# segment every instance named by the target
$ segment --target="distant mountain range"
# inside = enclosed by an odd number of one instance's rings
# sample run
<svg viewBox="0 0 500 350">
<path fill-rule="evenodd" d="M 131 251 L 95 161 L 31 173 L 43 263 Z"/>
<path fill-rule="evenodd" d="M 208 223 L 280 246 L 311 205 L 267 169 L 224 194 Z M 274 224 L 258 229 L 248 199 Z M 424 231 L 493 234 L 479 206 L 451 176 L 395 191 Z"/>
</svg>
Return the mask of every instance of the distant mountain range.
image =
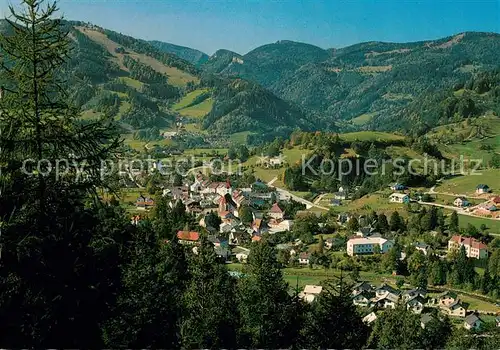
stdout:
<svg viewBox="0 0 500 350">
<path fill-rule="evenodd" d="M 198 50 L 186 47 L 159 41 L 150 41 L 150 43 L 161 51 L 173 54 L 197 66 L 201 65 L 207 61 L 209 57 L 208 55 Z"/>
<path fill-rule="evenodd" d="M 230 77 L 239 77 L 259 83 L 283 99 L 298 104 L 301 108 L 318 113 L 327 125 L 335 123 L 344 127 L 393 130 L 398 129 L 407 130 L 415 125 L 415 119 L 407 119 L 401 113 L 409 105 L 438 92 L 453 89 L 456 85 L 464 84 L 478 73 L 499 68 L 498 57 L 500 50 L 500 35 L 492 33 L 462 33 L 454 36 L 434 41 L 407 43 L 392 43 L 370 42 L 353 45 L 345 48 L 324 50 L 311 45 L 287 41 L 261 46 L 244 55 L 240 55 L 226 50 L 216 52 L 201 68 L 206 71 Z"/>
<path fill-rule="evenodd" d="M 206 132 L 219 135 L 245 132 L 257 141 L 286 135 L 295 129 L 342 131 L 365 130 L 382 130 L 421 134 L 437 125 L 454 122 L 488 112 L 498 113 L 500 103 L 497 85 L 500 49 L 500 34 L 467 32 L 438 40 L 408 43 L 367 42 L 338 49 L 324 49 L 308 44 L 289 41 L 281 41 L 261 46 L 243 55 L 227 50 L 219 50 L 211 57 L 198 50 L 159 41 L 145 41 L 82 22 L 65 22 L 77 49 L 65 72 L 68 77 L 68 88 L 87 119 L 104 113 L 114 117 L 126 130 L 148 136 L 156 135 L 179 119 L 198 125 Z"/>
</svg>

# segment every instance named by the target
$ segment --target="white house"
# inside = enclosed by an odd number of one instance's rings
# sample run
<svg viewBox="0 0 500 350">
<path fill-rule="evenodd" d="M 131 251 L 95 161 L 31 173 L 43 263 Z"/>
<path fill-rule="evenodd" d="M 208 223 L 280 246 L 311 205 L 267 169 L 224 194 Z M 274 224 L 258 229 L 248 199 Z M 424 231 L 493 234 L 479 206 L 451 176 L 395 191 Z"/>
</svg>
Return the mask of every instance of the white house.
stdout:
<svg viewBox="0 0 500 350">
<path fill-rule="evenodd" d="M 412 311 L 413 313 L 418 314 L 422 313 L 423 310 L 425 305 L 426 301 L 422 296 L 418 295 L 406 301 L 406 303 L 407 309 Z"/>
<path fill-rule="evenodd" d="M 353 237 L 347 241 L 347 251 L 348 255 L 352 256 L 357 255 L 371 254 L 375 253 L 376 248 L 374 247 L 379 246 L 379 253 L 386 253 L 394 246 L 394 242 L 386 239 L 382 237 L 367 237 L 363 238 L 359 237 Z"/>
<path fill-rule="evenodd" d="M 303 252 L 299 254 L 299 264 L 301 264 L 308 265 L 310 261 L 310 254 L 306 252 Z"/>
<path fill-rule="evenodd" d="M 469 202 L 465 197 L 457 197 L 454 201 L 454 206 L 459 207 L 465 207 L 471 204 Z"/>
<path fill-rule="evenodd" d="M 377 317 L 375 313 L 376 312 L 371 312 L 371 313 L 364 317 L 362 320 L 364 323 L 369 325 L 370 324 L 375 321 L 376 321 Z"/>
<path fill-rule="evenodd" d="M 413 243 L 416 250 L 420 251 L 425 255 L 427 255 L 430 249 L 430 246 L 427 244 L 419 242 Z"/>
<path fill-rule="evenodd" d="M 488 185 L 484 184 L 478 184 L 476 188 L 476 194 L 480 194 L 489 193 L 490 191 L 490 189 Z"/>
<path fill-rule="evenodd" d="M 410 198 L 407 194 L 399 193 L 394 193 L 390 195 L 389 199 L 391 203 L 409 203 L 410 199 Z"/>
<path fill-rule="evenodd" d="M 301 293 L 299 293 L 299 297 L 303 299 L 304 301 L 309 302 L 313 302 L 316 297 L 321 293 L 323 287 L 322 286 L 312 285 L 306 285 Z"/>
<path fill-rule="evenodd" d="M 482 320 L 477 316 L 474 313 L 467 316 L 464 321 L 464 328 L 466 328 L 468 330 L 476 330 L 480 328 L 482 324 Z"/>
<path fill-rule="evenodd" d="M 352 299 L 353 299 L 353 304 L 357 306 L 361 306 L 366 307 L 370 306 L 371 302 L 371 300 L 374 296 L 375 294 L 371 291 L 361 291 L 361 292 L 354 295 Z"/>
<path fill-rule="evenodd" d="M 383 308 L 390 308 L 394 309 L 396 306 L 399 300 L 399 295 L 390 292 L 386 292 L 383 296 L 377 298 L 374 302 L 378 307 Z"/>
</svg>

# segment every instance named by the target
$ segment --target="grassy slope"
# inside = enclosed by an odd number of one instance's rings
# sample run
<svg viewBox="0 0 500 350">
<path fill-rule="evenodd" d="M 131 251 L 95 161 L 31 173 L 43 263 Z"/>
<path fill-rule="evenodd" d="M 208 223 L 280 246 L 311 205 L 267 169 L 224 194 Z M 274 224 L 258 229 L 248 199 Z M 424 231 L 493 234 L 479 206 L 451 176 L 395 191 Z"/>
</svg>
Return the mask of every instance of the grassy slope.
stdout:
<svg viewBox="0 0 500 350">
<path fill-rule="evenodd" d="M 372 113 L 366 113 L 364 114 L 363 114 L 350 120 L 350 122 L 354 125 L 359 126 L 363 125 L 367 123 L 373 118 L 374 114 Z"/>
<path fill-rule="evenodd" d="M 187 94 L 179 101 L 177 103 L 173 105 L 172 109 L 177 110 L 183 109 L 184 108 L 190 104 L 200 95 L 209 91 L 208 89 L 199 89 L 192 91 Z"/>
<path fill-rule="evenodd" d="M 486 170 L 478 170 L 478 175 L 459 176 L 451 179 L 444 180 L 440 185 L 435 188 L 436 192 L 450 193 L 458 195 L 469 195 L 474 196 L 476 187 L 479 184 L 487 184 L 495 194 L 500 194 L 500 169 L 488 169 Z"/>
<path fill-rule="evenodd" d="M 390 133 L 383 132 L 367 131 L 357 132 L 347 133 L 339 135 L 341 139 L 348 141 L 353 141 L 358 140 L 362 141 L 371 140 L 403 140 L 405 136 L 402 136 Z"/>
<path fill-rule="evenodd" d="M 184 86 L 189 82 L 199 82 L 198 78 L 193 76 L 174 67 L 167 66 L 156 59 L 143 54 L 137 53 L 127 48 L 128 55 L 132 58 L 141 62 L 149 66 L 156 71 L 167 75 L 169 79 L 169 83 L 175 86 Z M 111 40 L 104 34 L 98 31 L 80 27 L 75 27 L 94 41 L 104 46 L 113 57 L 113 61 L 117 63 L 123 71 L 128 71 L 126 67 L 123 64 L 123 60 L 124 54 L 116 53 L 115 50 L 119 45 Z"/>
<path fill-rule="evenodd" d="M 179 114 L 183 116 L 200 118 L 205 116 L 206 115 L 211 111 L 213 106 L 213 102 L 212 98 L 209 98 L 196 105 L 185 108 L 178 110 Z"/>
<path fill-rule="evenodd" d="M 437 142 L 440 146 L 441 152 L 448 157 L 453 158 L 458 158 L 462 155 L 465 160 L 470 159 L 481 159 L 485 165 L 491 160 L 493 152 L 500 153 L 500 118 L 492 115 L 488 115 L 476 119 L 472 121 L 468 121 L 437 127 L 428 133 L 428 137 Z M 481 145 L 488 145 L 492 147 L 492 151 L 480 150 Z M 462 139 L 461 143 L 456 141 Z"/>
</svg>

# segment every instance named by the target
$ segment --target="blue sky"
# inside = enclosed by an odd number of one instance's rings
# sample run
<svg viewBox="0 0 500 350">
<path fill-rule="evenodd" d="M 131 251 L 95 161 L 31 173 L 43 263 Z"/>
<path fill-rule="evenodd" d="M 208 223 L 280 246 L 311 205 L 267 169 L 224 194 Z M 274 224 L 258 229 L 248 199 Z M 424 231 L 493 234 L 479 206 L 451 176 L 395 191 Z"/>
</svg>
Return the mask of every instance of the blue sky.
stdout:
<svg viewBox="0 0 500 350">
<path fill-rule="evenodd" d="M 210 54 L 221 48 L 232 50 L 243 54 L 260 45 L 285 39 L 310 43 L 324 48 L 341 47 L 364 41 L 379 41 L 402 42 L 435 39 L 466 31 L 500 32 L 500 0 L 412 0 L 303 0 L 197 0 L 60 0 L 59 6 L 67 19 L 75 19 L 87 21 L 130 35 L 150 40 L 155 39 L 195 48 Z M 6 16 L 8 3 L 17 4 L 20 0 L 0 0 L 0 15 Z"/>
</svg>

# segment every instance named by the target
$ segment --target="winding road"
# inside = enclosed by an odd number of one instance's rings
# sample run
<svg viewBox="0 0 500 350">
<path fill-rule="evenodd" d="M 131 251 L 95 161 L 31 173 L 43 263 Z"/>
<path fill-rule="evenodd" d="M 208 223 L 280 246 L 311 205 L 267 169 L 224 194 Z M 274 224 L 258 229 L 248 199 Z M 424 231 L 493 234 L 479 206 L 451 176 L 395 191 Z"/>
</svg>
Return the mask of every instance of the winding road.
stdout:
<svg viewBox="0 0 500 350">
<path fill-rule="evenodd" d="M 309 201 L 305 199 L 295 195 L 292 193 L 282 188 L 277 187 L 272 184 L 277 181 L 277 177 L 275 177 L 266 184 L 270 187 L 271 187 L 275 188 L 278 193 L 279 191 L 280 197 L 282 196 L 286 198 L 291 198 L 295 201 L 303 204 L 306 205 L 306 209 L 310 209 L 313 207 L 328 211 L 329 209 Z"/>
</svg>

